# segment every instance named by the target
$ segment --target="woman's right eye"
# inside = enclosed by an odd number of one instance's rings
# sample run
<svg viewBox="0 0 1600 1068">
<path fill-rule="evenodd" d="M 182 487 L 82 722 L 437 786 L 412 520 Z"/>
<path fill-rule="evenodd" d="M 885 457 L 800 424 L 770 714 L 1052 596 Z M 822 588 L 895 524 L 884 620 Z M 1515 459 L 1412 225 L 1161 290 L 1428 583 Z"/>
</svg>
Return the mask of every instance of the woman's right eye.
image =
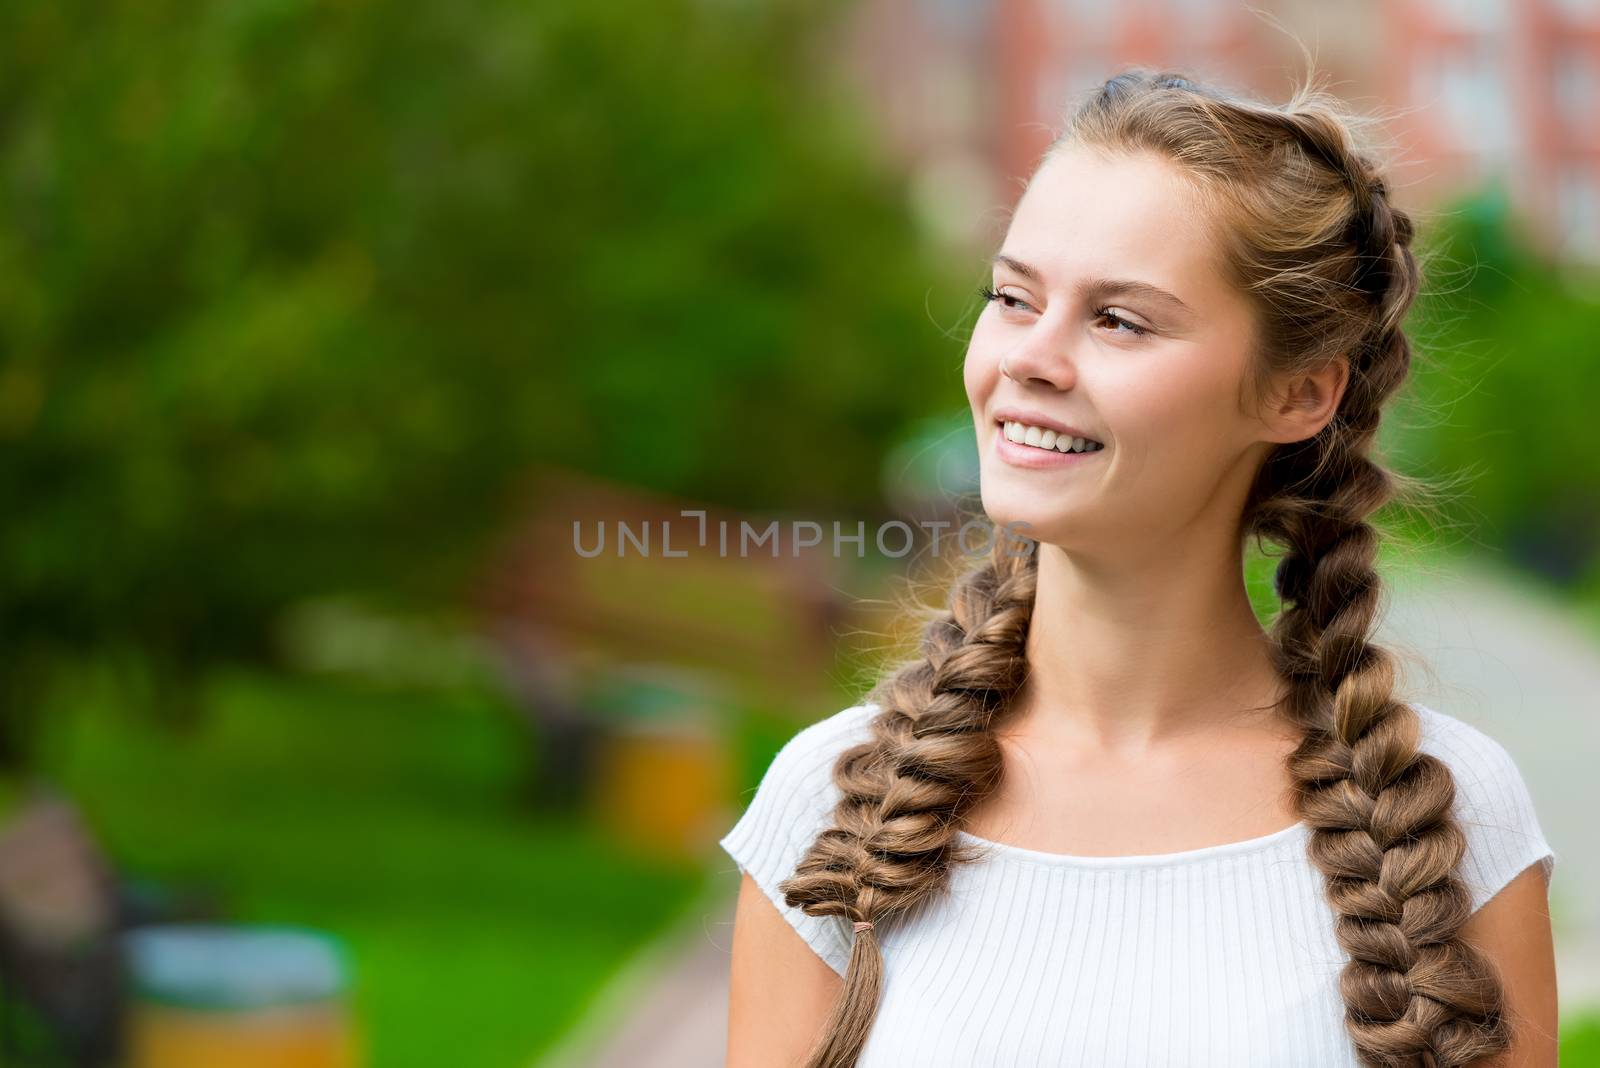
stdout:
<svg viewBox="0 0 1600 1068">
<path fill-rule="evenodd" d="M 1025 302 L 1005 292 L 997 291 L 991 287 L 986 285 L 979 288 L 979 294 L 987 302 L 1000 301 L 1003 308 L 1014 309 L 1018 307 L 1029 307 Z"/>
</svg>

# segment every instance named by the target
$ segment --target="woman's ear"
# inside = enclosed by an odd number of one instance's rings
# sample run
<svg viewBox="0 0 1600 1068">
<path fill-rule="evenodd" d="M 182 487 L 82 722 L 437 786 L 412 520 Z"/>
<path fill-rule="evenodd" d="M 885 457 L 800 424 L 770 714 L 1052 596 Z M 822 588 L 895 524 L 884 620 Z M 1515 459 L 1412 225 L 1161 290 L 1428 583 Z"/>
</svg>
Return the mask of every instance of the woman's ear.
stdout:
<svg viewBox="0 0 1600 1068">
<path fill-rule="evenodd" d="M 1306 440 L 1314 436 L 1332 419 L 1338 408 L 1348 384 L 1350 366 L 1347 356 L 1337 356 L 1315 369 L 1284 377 L 1278 381 L 1270 399 L 1261 415 L 1267 429 L 1267 440 L 1284 443 Z"/>
</svg>

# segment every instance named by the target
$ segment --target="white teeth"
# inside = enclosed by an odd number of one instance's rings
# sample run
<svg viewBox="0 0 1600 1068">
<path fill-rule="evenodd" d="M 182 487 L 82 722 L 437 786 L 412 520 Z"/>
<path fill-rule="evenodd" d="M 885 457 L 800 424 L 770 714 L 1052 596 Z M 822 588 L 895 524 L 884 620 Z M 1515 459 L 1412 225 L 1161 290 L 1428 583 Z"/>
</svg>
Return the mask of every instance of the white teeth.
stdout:
<svg viewBox="0 0 1600 1068">
<path fill-rule="evenodd" d="M 1100 451 L 1104 446 L 1085 438 L 1059 434 L 1053 430 L 1006 420 L 1003 424 L 1003 434 L 1009 441 L 1061 452 L 1089 452 Z"/>
</svg>

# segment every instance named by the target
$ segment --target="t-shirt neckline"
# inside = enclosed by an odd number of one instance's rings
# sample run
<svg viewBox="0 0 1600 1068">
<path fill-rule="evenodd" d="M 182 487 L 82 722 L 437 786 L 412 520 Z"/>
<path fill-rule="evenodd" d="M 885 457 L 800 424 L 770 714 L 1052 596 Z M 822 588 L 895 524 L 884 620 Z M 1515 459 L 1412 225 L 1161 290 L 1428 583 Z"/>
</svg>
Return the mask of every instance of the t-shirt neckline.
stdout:
<svg viewBox="0 0 1600 1068">
<path fill-rule="evenodd" d="M 988 855 L 1024 862 L 1052 866 L 1086 868 L 1156 867 L 1189 864 L 1268 849 L 1300 839 L 1309 832 L 1309 826 L 1303 819 L 1293 824 L 1262 836 L 1187 850 L 1155 854 L 1092 856 L 1047 852 L 981 838 L 963 829 L 956 829 L 956 836 L 966 844 L 980 847 Z"/>
</svg>

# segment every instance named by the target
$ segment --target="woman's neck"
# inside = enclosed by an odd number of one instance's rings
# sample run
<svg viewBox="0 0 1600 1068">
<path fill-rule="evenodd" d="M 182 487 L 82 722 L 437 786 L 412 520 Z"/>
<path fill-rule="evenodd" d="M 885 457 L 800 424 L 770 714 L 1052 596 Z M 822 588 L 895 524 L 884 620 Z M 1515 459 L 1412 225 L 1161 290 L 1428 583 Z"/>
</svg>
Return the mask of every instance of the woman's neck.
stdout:
<svg viewBox="0 0 1600 1068">
<path fill-rule="evenodd" d="M 1113 565 L 1079 558 L 1056 546 L 1040 544 L 1036 596 L 1027 642 L 1029 673 L 1006 725 L 1008 730 L 1039 731 L 1086 748 L 1131 755 L 1221 723 L 1274 725 L 1284 684 L 1272 664 L 1271 639 L 1258 622 L 1246 591 L 1235 542 L 1210 548 L 1196 543 Z"/>
</svg>

